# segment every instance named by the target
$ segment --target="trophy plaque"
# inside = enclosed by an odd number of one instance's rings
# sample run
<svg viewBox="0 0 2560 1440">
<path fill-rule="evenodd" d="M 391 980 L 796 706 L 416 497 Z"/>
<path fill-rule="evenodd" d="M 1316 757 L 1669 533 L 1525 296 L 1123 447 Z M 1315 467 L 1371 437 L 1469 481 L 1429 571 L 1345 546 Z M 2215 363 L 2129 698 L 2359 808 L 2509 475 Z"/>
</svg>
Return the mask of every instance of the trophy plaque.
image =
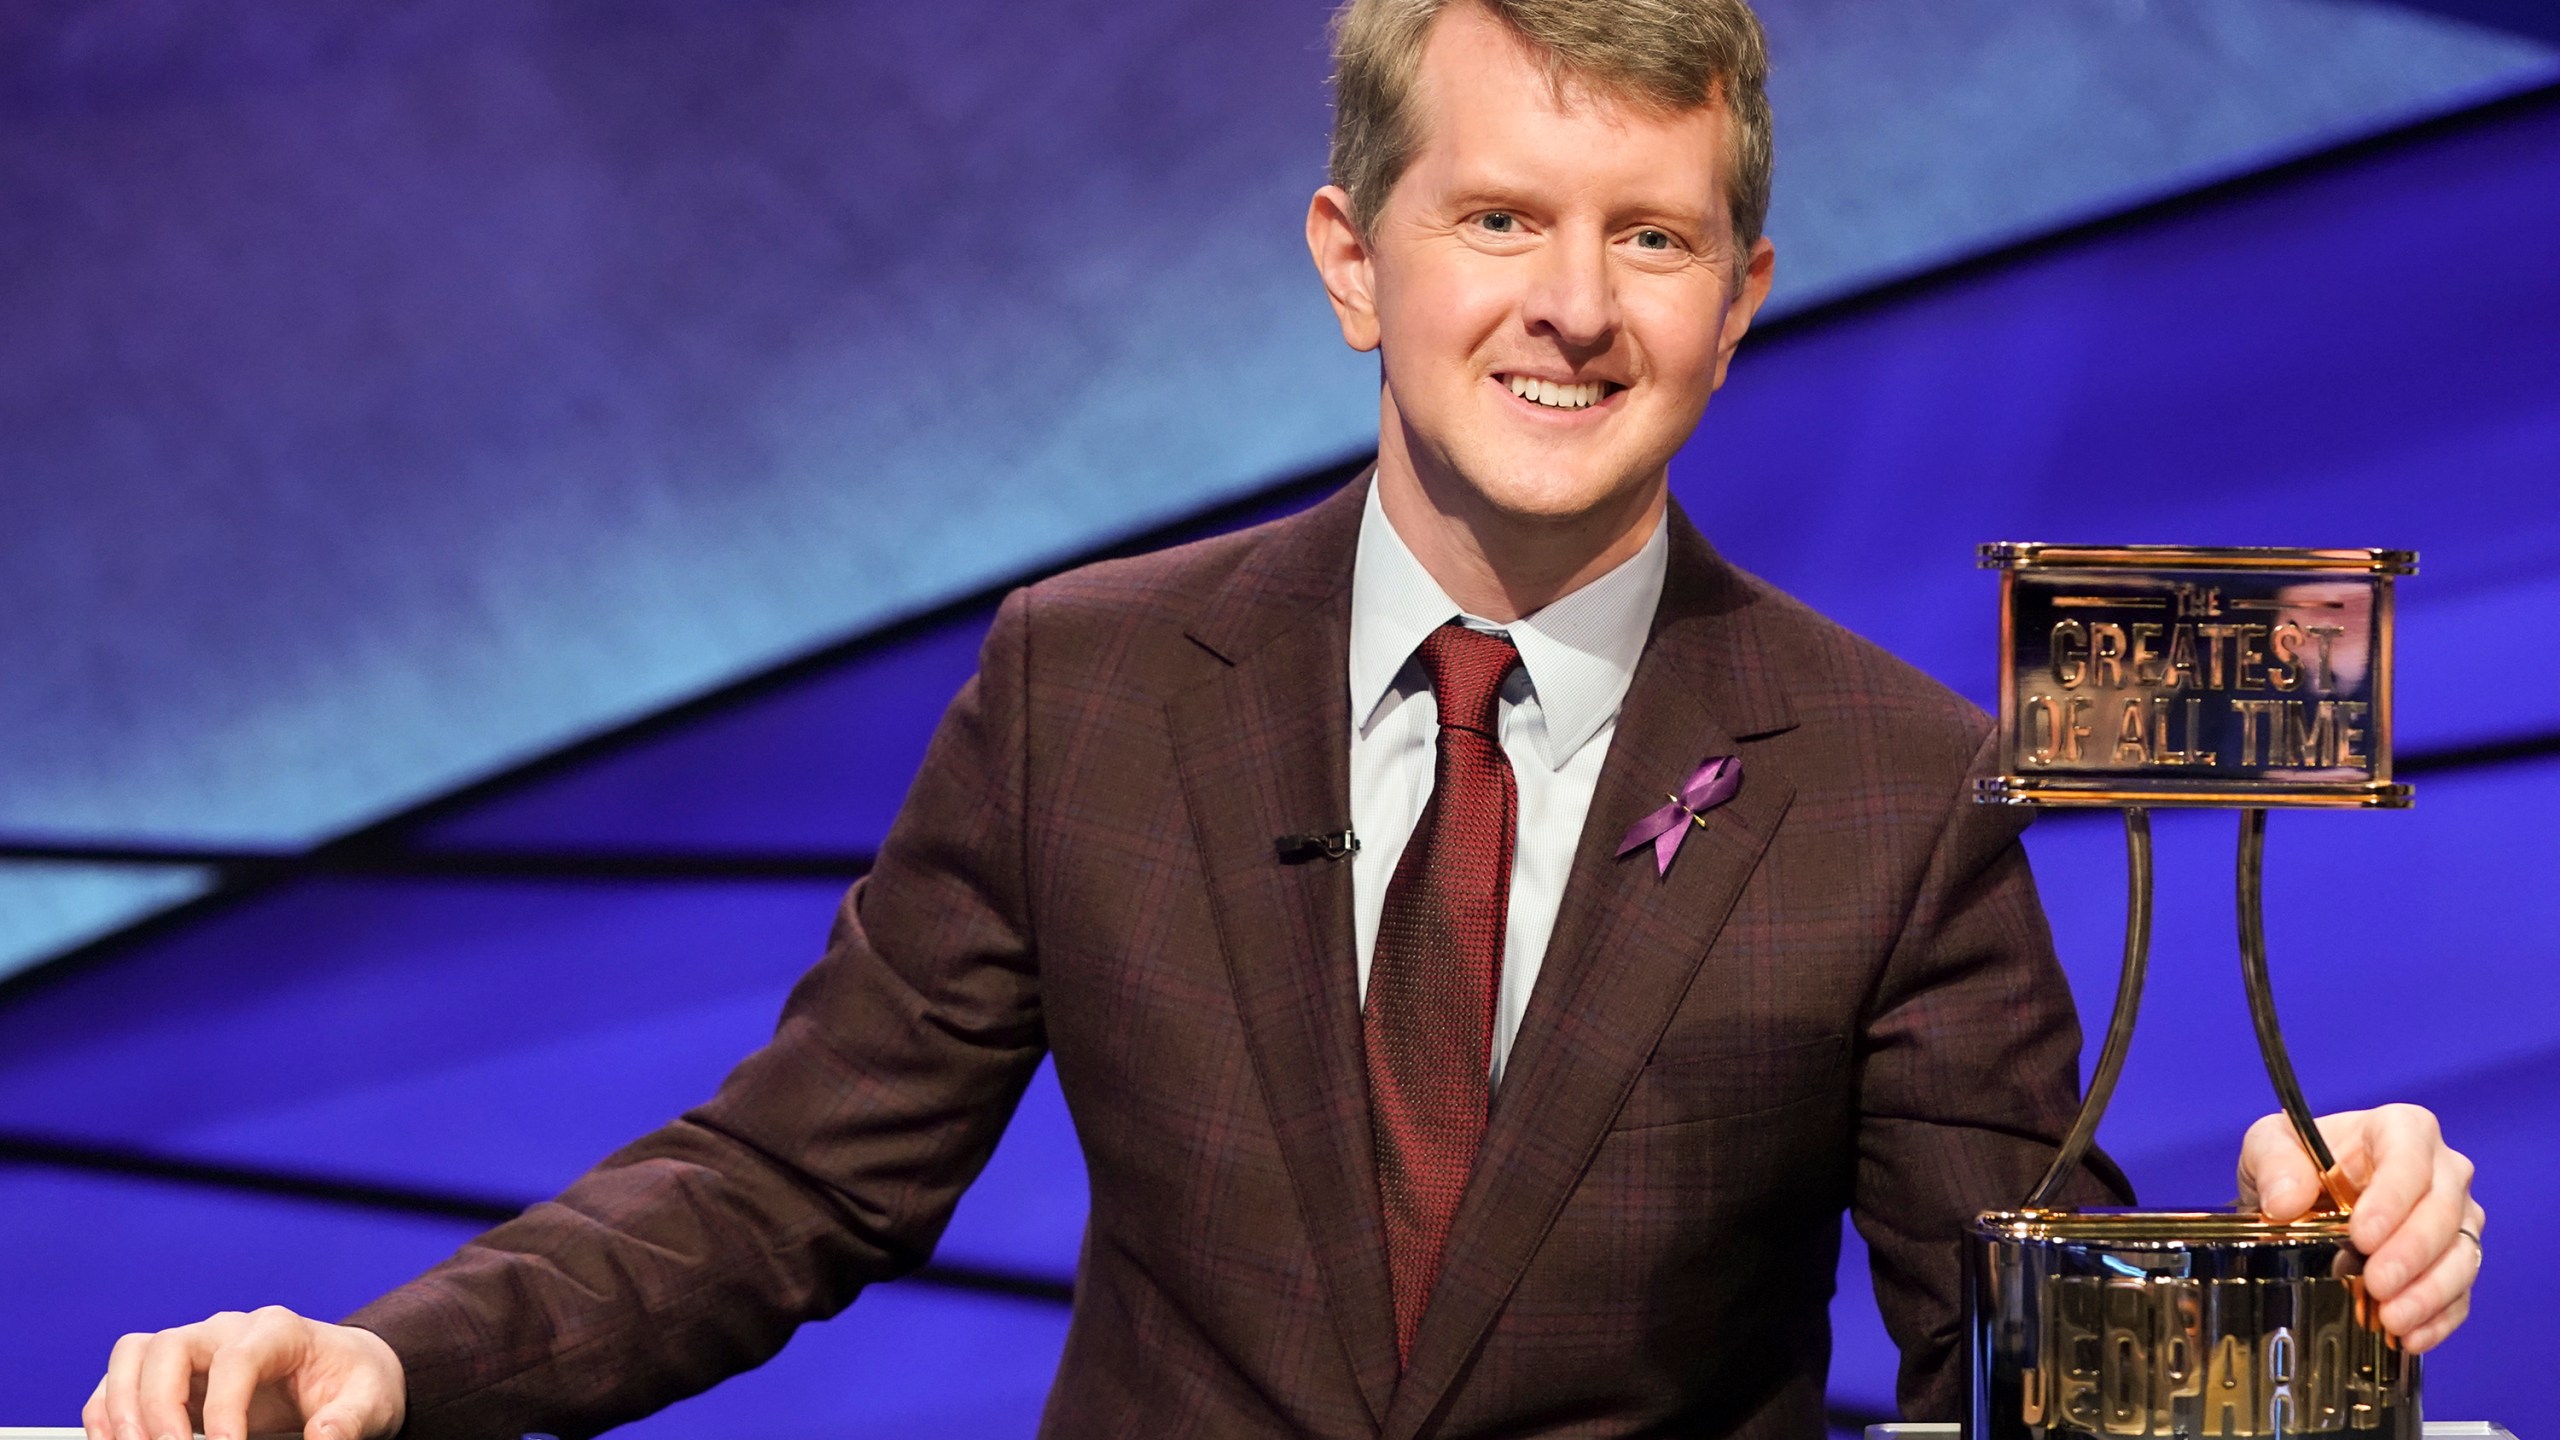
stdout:
<svg viewBox="0 0 2560 1440">
<path fill-rule="evenodd" d="M 2267 810 L 2285 807 L 2407 807 L 2412 792 L 2391 778 L 2392 585 L 2417 559 L 2405 551 L 1995 544 L 1981 547 L 1982 565 L 2001 571 L 2000 773 L 1976 782 L 1982 803 L 2120 808 L 2126 825 L 2129 883 L 2126 937 L 2113 1014 L 2079 1112 L 2047 1172 L 2017 1209 L 1980 1215 L 1968 1243 L 1973 1440 L 2342 1436 L 2362 1440 L 2419 1440 L 2419 1366 L 2383 1332 L 2365 1296 L 2346 1221 L 2356 1196 L 2312 1122 L 2279 1032 L 2266 966 L 2261 891 Z M 2127 1055 L 2148 957 L 2152 903 L 2151 806 L 2224 807 L 2241 811 L 2237 869 L 2240 965 L 2262 1058 L 2285 1116 L 2324 1179 L 2324 1202 L 2302 1220 L 2276 1225 L 2253 1213 L 2070 1209 L 2051 1204 L 2085 1156 Z"/>
</svg>

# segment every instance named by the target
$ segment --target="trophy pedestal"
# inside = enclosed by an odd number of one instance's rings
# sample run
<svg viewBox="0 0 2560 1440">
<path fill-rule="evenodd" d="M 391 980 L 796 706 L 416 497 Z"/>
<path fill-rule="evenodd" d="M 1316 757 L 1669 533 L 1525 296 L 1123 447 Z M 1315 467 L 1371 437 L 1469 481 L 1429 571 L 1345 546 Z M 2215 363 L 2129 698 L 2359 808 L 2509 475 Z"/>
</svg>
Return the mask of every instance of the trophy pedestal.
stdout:
<svg viewBox="0 0 2560 1440">
<path fill-rule="evenodd" d="M 2372 1318 L 2344 1216 L 2316 1216 L 2286 1225 L 2226 1212 L 2024 1210 L 1987 1213 L 1976 1221 L 1970 1243 L 1974 1440 L 2103 1440 L 2109 1437 L 2176 1437 L 2181 1440 L 2338 1436 L 2364 1440 L 2421 1440 L 2418 1362 L 2392 1343 Z"/>
</svg>

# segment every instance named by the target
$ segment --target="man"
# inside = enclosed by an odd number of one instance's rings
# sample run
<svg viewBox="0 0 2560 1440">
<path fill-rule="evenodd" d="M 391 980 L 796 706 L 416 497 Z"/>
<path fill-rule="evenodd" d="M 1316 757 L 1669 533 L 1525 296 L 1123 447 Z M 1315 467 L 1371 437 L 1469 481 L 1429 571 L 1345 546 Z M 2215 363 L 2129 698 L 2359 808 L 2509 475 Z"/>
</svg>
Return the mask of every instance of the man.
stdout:
<svg viewBox="0 0 2560 1440">
<path fill-rule="evenodd" d="M 1380 458 L 1370 481 L 1276 526 L 1050 581 L 1008 599 L 885 847 L 776 1031 L 706 1105 L 337 1327 L 270 1310 L 122 1341 L 84 1421 L 99 1440 L 182 1434 L 192 1383 L 213 1440 L 299 1425 L 315 1437 L 585 1432 L 646 1412 L 772 1354 L 797 1325 L 922 1262 L 1043 1053 L 1052 1054 L 1090 1163 L 1092 1216 L 1047 1429 L 1057 1434 L 1818 1434 L 1837 1217 L 1846 1204 L 1868 1236 L 1913 1415 L 1956 1408 L 1956 1236 L 1972 1211 L 2021 1197 L 2070 1113 L 2076 1036 L 2009 814 L 1966 799 L 1988 726 L 1968 705 L 1722 562 L 1667 503 L 1665 468 L 1721 380 L 1772 278 L 1761 36 L 1738 0 L 1355 0 L 1344 14 L 1334 180 L 1310 206 L 1308 242 L 1349 344 L 1382 354 Z M 2354 1222 L 2385 1322 L 2421 1350 L 2461 1322 L 2480 1251 L 2467 1167 L 2421 1110 L 2394 1107 L 2325 1122 L 2366 1195 Z M 2242 1145 L 2242 1198 L 2282 1217 L 2309 1207 L 2317 1180 L 2278 1125 L 2262 1121 Z M 1701 770 L 1728 783 L 1689 802 L 1677 849 L 1621 841 Z"/>
</svg>

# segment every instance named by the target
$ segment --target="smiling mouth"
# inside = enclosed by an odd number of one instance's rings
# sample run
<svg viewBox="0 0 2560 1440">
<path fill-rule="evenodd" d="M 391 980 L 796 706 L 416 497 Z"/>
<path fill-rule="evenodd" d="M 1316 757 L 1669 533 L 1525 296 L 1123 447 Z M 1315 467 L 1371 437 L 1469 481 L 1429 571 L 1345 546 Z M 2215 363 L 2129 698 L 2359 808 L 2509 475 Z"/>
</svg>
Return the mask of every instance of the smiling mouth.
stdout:
<svg viewBox="0 0 2560 1440">
<path fill-rule="evenodd" d="M 1598 380 L 1576 383 L 1548 381 L 1519 375 L 1502 375 L 1497 377 L 1516 397 L 1533 404 L 1563 410 L 1577 410 L 1590 408 L 1626 387 L 1612 382 Z"/>
</svg>

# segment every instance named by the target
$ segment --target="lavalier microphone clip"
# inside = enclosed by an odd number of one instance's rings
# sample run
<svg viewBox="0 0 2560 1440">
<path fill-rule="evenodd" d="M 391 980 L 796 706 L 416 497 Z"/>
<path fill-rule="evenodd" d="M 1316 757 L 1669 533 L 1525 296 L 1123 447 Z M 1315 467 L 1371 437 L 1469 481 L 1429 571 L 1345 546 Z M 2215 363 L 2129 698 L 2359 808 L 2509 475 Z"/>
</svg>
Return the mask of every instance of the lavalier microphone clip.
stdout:
<svg viewBox="0 0 2560 1440">
<path fill-rule="evenodd" d="M 1274 838 L 1275 850 L 1282 863 L 1296 864 L 1314 860 L 1340 860 L 1358 852 L 1360 845 L 1355 833 L 1348 828 L 1333 832 L 1283 835 Z"/>
</svg>

